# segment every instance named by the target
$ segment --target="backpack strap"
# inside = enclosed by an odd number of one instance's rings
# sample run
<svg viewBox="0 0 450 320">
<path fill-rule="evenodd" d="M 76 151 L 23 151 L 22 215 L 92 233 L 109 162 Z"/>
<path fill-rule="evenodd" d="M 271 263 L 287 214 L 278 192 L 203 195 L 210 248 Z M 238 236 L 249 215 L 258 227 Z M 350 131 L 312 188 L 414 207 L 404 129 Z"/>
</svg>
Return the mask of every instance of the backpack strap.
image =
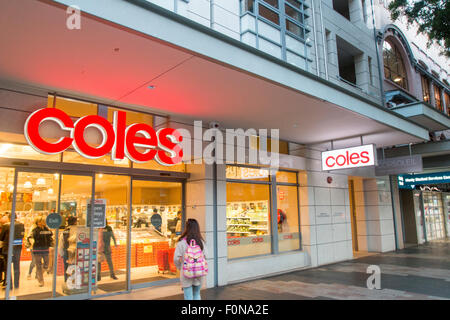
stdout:
<svg viewBox="0 0 450 320">
<path fill-rule="evenodd" d="M 195 245 L 196 247 L 196 241 L 193 239 L 191 239 L 190 244 L 190 246 L 194 247 Z"/>
</svg>

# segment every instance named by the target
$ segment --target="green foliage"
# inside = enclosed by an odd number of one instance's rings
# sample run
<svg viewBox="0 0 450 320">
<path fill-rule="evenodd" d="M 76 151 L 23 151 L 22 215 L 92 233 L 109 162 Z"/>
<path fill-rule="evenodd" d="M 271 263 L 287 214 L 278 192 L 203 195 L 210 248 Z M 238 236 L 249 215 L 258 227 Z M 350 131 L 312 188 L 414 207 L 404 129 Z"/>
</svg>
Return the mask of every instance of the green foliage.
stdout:
<svg viewBox="0 0 450 320">
<path fill-rule="evenodd" d="M 396 20 L 401 16 L 406 16 L 408 23 L 417 23 L 419 33 L 427 34 L 429 39 L 428 44 L 427 42 L 428 47 L 434 42 L 436 42 L 443 48 L 441 53 L 450 58 L 450 0 L 393 0 L 389 5 L 392 20 Z"/>
</svg>

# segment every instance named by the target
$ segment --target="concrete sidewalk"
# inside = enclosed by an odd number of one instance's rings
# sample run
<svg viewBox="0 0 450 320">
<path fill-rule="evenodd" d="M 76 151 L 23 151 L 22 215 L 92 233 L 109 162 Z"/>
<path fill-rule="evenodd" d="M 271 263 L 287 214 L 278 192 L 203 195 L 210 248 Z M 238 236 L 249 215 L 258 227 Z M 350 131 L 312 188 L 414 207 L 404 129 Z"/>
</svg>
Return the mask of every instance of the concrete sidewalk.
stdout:
<svg viewBox="0 0 450 320">
<path fill-rule="evenodd" d="M 421 300 L 436 299 L 450 299 L 450 241 L 438 241 L 393 252 L 365 256 L 349 261 L 319 267 L 226 286 L 202 290 L 202 299 L 207 300 L 276 300 L 341 299 L 360 299 L 364 300 L 381 299 L 417 299 Z M 184 298 L 179 284 L 168 286 L 137 290 L 130 293 L 101 298 L 103 300 L 140 300 L 161 299 L 180 300 Z M 369 265 L 377 265 L 381 270 L 381 290 L 368 290 L 366 283 L 370 275 L 366 272 Z"/>
</svg>

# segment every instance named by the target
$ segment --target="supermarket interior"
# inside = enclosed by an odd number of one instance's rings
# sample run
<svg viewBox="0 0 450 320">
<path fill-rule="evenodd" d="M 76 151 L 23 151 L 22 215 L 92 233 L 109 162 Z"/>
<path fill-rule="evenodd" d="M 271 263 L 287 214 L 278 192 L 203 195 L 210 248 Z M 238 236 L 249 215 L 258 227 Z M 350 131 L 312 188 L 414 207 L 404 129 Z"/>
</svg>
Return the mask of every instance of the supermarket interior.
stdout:
<svg viewBox="0 0 450 320">
<path fill-rule="evenodd" d="M 88 283 L 90 228 L 86 225 L 87 218 L 86 213 L 89 206 L 93 176 L 35 172 L 18 172 L 17 191 L 15 205 L 16 211 L 15 227 L 17 231 L 22 223 L 24 227 L 24 235 L 18 270 L 13 267 L 11 273 L 19 279 L 18 285 L 11 286 L 11 295 L 19 299 L 42 299 L 51 298 L 54 290 L 56 297 L 86 292 Z M 110 253 L 114 274 L 110 271 L 107 257 L 100 263 L 101 253 L 95 255 L 100 234 L 105 228 L 94 228 L 92 264 L 93 294 L 101 294 L 126 290 L 127 286 L 127 238 L 131 240 L 130 277 L 131 284 L 135 284 L 177 278 L 177 271 L 172 262 L 167 266 L 158 266 L 158 260 L 162 254 L 166 254 L 166 261 L 173 261 L 175 239 L 181 230 L 181 218 L 182 188 L 181 183 L 174 182 L 151 181 L 132 179 L 128 176 L 97 174 L 95 178 L 95 200 L 101 199 L 105 205 L 106 222 L 112 229 L 113 236 L 109 238 Z M 31 266 L 33 237 L 30 232 L 37 217 L 45 218 L 56 211 L 58 203 L 63 222 L 59 229 L 51 229 L 53 242 L 49 249 L 48 260 L 43 262 L 43 285 L 37 279 L 38 266 Z M 11 212 L 13 203 L 14 169 L 0 167 L 0 173 L 5 191 L 1 193 L 0 209 L 3 216 L 2 223 L 8 223 L 7 214 Z M 65 265 L 64 248 L 74 251 L 73 263 L 80 267 L 81 279 L 81 289 L 73 290 L 66 284 L 72 280 L 64 277 Z M 69 217 L 76 217 L 76 221 L 71 230 L 76 236 L 72 245 L 70 235 L 66 246 L 64 242 L 64 228 Z M 128 236 L 128 206 L 130 194 L 132 194 L 132 218 L 130 235 Z M 129 190 L 132 183 L 132 193 Z"/>
</svg>

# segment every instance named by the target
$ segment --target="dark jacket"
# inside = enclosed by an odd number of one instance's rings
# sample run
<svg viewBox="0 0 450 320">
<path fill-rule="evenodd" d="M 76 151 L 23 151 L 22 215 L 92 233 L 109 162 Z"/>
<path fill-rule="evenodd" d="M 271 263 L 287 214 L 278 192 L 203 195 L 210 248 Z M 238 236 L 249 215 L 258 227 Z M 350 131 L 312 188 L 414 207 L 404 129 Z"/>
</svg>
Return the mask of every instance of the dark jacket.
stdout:
<svg viewBox="0 0 450 320">
<path fill-rule="evenodd" d="M 103 248 L 102 248 L 104 253 L 111 253 L 111 245 L 110 243 L 112 238 L 114 242 L 114 245 L 117 245 L 113 230 L 111 226 L 107 225 L 103 230 L 102 235 L 103 239 Z"/>
<path fill-rule="evenodd" d="M 50 246 L 52 246 L 53 239 L 52 237 L 52 233 L 46 226 L 42 228 L 38 226 L 32 230 L 31 238 L 32 237 L 34 241 L 33 247 L 33 251 L 39 252 L 40 251 L 44 252 L 48 252 Z"/>
<path fill-rule="evenodd" d="M 2 227 L 0 235 L 0 239 L 3 243 L 1 251 L 3 255 L 8 253 L 9 240 L 10 224 L 6 224 L 2 226 Z M 13 245 L 22 245 L 25 232 L 24 225 L 23 223 L 17 221 L 15 224 L 14 229 L 14 240 Z"/>
</svg>

